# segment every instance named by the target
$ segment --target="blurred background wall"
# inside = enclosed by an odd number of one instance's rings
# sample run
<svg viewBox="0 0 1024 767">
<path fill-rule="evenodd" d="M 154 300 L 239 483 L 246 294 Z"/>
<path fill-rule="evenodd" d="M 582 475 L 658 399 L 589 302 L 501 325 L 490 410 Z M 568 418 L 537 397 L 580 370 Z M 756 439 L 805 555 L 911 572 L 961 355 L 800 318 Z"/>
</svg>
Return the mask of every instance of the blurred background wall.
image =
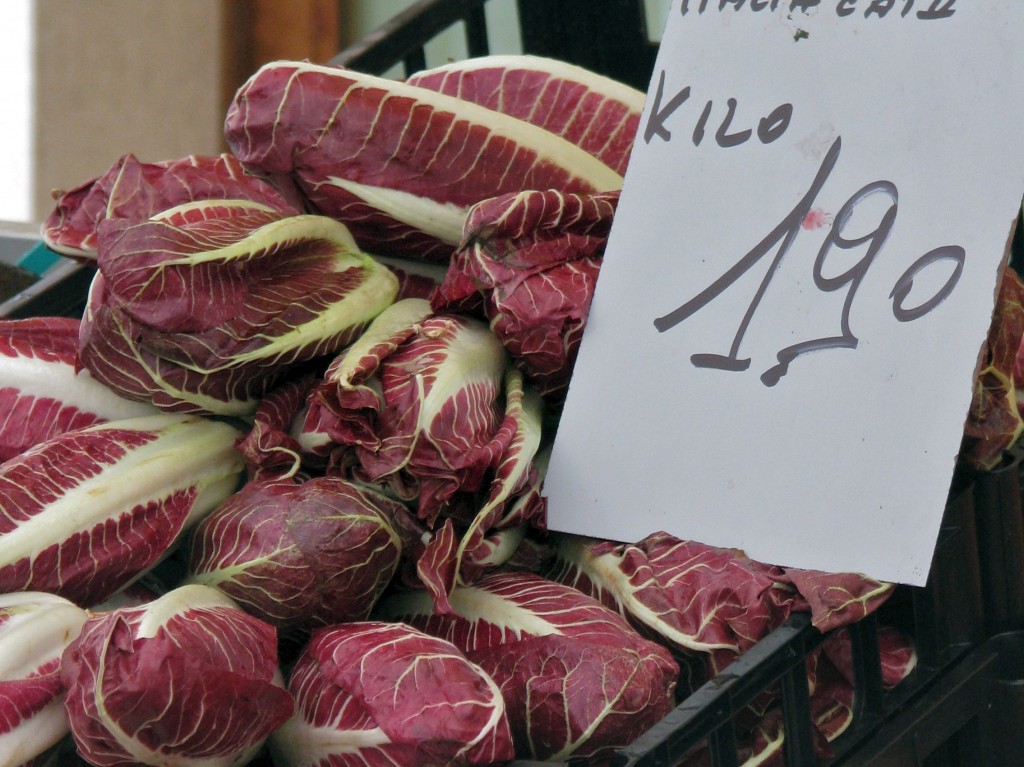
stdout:
<svg viewBox="0 0 1024 767">
<path fill-rule="evenodd" d="M 230 95 L 259 64 L 274 58 L 297 57 L 327 60 L 336 51 L 340 38 L 340 15 L 335 2 L 315 0 L 34 0 L 35 73 L 33 208 L 37 220 L 49 209 L 52 190 L 70 188 L 103 172 L 121 155 L 130 152 L 147 162 L 223 151 L 222 124 Z"/>
</svg>

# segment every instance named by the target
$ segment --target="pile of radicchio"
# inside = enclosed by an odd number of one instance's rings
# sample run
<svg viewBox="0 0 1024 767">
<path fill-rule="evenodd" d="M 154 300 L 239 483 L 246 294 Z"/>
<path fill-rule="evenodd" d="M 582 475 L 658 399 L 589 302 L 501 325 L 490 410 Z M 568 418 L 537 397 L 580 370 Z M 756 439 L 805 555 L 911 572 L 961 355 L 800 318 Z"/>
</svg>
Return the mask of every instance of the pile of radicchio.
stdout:
<svg viewBox="0 0 1024 767">
<path fill-rule="evenodd" d="M 493 56 L 445 65 L 399 82 L 306 62 L 270 62 L 241 86 L 226 114 L 224 155 L 145 163 L 126 153 L 103 175 L 59 195 L 42 233 L 49 248 L 96 268 L 83 317 L 0 321 L 0 575 L 0 662 L 6 699 L 0 751 L 20 764 L 157 765 L 491 765 L 526 759 L 602 764 L 663 719 L 697 684 L 712 678 L 796 612 L 806 612 L 826 638 L 806 661 L 819 754 L 852 721 L 854 684 L 847 626 L 878 610 L 895 588 L 862 576 L 785 569 L 655 531 L 629 544 L 548 533 L 543 483 L 550 447 L 589 310 L 645 95 L 575 66 L 529 56 Z M 1017 406 L 1024 286 L 1008 269 L 966 430 L 962 461 L 973 472 L 997 466 L 1024 428 Z M 777 699 L 767 690 L 738 722 L 741 757 L 752 765 L 778 759 L 784 732 Z M 887 687 L 898 684 L 917 663 L 912 640 L 886 626 L 879 633 Z"/>
</svg>

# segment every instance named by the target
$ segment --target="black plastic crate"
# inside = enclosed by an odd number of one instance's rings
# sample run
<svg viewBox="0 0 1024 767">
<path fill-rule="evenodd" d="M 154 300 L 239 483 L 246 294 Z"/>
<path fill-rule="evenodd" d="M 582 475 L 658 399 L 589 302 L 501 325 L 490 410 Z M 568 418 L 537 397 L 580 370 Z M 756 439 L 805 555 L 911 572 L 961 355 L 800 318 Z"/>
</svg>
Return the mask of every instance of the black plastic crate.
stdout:
<svg viewBox="0 0 1024 767">
<path fill-rule="evenodd" d="M 43 316 L 80 318 L 84 312 L 89 286 L 96 271 L 94 266 L 63 259 L 60 263 L 49 272 L 0 305 L 0 316 L 9 319 L 18 319 Z"/>
<path fill-rule="evenodd" d="M 977 525 L 977 485 L 973 483 L 952 491 L 944 512 L 927 582 L 924 587 L 898 586 L 891 598 L 879 611 L 880 620 L 893 625 L 915 638 L 922 668 L 932 670 L 941 669 L 987 638 L 984 591 Z"/>
<path fill-rule="evenodd" d="M 822 767 L 826 765 L 900 765 L 904 767 L 964 767 L 991 763 L 974 761 L 978 749 L 994 750 L 996 734 L 990 726 L 988 694 L 994 679 L 995 651 L 982 651 L 986 638 L 977 538 L 974 522 L 976 488 L 973 484 L 951 493 L 944 515 L 928 582 L 924 587 L 900 586 L 879 612 L 850 627 L 855 673 L 855 692 L 852 725 L 830 745 L 832 756 L 819 758 L 815 753 L 805 661 L 823 639 L 805 614 L 795 615 L 683 702 L 662 721 L 618 754 L 618 767 L 647 767 L 675 765 L 692 748 L 706 738 L 714 767 L 732 767 L 738 764 L 734 721 L 744 707 L 768 689 L 779 688 L 786 735 L 782 749 L 788 767 Z M 915 639 L 919 664 L 906 680 L 891 691 L 883 689 L 877 630 L 881 622 L 898 627 Z M 927 761 L 972 734 L 977 736 L 961 761 Z M 918 756 L 907 757 L 908 747 Z"/>
<path fill-rule="evenodd" d="M 987 634 L 993 635 L 1005 632 L 1024 630 L 1024 513 L 1022 509 L 1021 475 L 1022 465 L 1020 454 L 1007 456 L 1002 466 L 976 479 L 974 485 L 975 516 L 979 542 L 979 551 Z"/>
<path fill-rule="evenodd" d="M 858 747 L 843 754 L 831 764 L 844 767 L 964 767 L 1010 765 L 1019 763 L 998 761 L 1001 734 L 996 729 L 991 698 L 998 671 L 999 652 L 987 641 L 957 661 L 941 674 L 928 679 L 917 694 L 882 718 Z"/>
<path fill-rule="evenodd" d="M 692 748 L 707 738 L 712 763 L 717 767 L 730 767 L 737 764 L 736 735 L 733 725 L 734 717 L 764 691 L 779 684 L 781 692 L 784 726 L 787 734 L 784 749 L 787 765 L 816 765 L 810 722 L 809 690 L 805 663 L 808 651 L 821 642 L 821 635 L 811 627 L 808 614 L 796 614 L 756 644 L 716 677 L 702 686 L 630 746 L 619 750 L 615 764 L 619 767 L 653 767 L 657 765 L 673 765 Z"/>
<path fill-rule="evenodd" d="M 986 763 L 1001 767 L 1016 767 L 1024 762 L 1024 694 L 1024 631 L 1017 630 L 994 635 L 984 647 L 997 655 L 993 681 L 989 697 L 992 713 L 991 724 L 996 735 L 990 739 L 994 746 L 989 754 L 991 761 Z"/>
</svg>

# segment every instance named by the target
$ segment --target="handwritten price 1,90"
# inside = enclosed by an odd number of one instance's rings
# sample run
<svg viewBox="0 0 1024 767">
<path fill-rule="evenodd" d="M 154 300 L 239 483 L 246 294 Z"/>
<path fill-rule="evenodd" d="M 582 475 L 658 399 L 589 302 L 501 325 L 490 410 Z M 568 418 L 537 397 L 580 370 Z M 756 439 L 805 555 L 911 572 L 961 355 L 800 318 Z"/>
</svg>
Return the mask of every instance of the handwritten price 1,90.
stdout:
<svg viewBox="0 0 1024 767">
<path fill-rule="evenodd" d="M 856 349 L 859 340 L 850 329 L 849 316 L 857 291 L 875 258 L 888 238 L 897 216 L 899 191 L 891 181 L 877 180 L 864 186 L 853 194 L 838 211 L 814 261 L 813 280 L 818 289 L 826 293 L 846 289 L 839 333 L 808 339 L 777 351 L 778 363 L 763 372 L 760 378 L 765 386 L 774 386 L 787 373 L 790 365 L 800 354 L 831 348 Z M 672 311 L 654 320 L 654 326 L 660 333 L 670 330 L 711 302 L 775 248 L 775 255 L 742 318 L 727 354 L 705 353 L 693 354 L 690 359 L 695 367 L 734 371 L 749 369 L 752 360 L 740 356 L 740 347 L 750 323 L 778 268 L 794 242 L 840 156 L 842 139 L 836 138 L 824 159 L 809 189 L 788 214 L 761 240 L 722 275 L 694 297 Z M 966 255 L 964 248 L 953 244 L 932 249 L 916 260 L 897 280 L 889 296 L 894 317 L 901 322 L 913 321 L 932 311 L 953 292 L 962 274 Z M 914 278 L 929 266 L 940 261 L 952 261 L 953 269 L 945 283 L 930 297 L 914 306 L 907 305 Z M 865 199 L 877 195 L 888 199 L 889 204 L 874 229 L 860 236 L 848 237 L 844 233 L 847 223 L 856 209 Z M 668 141 L 663 122 L 668 114 L 679 108 L 689 95 L 688 88 L 661 107 L 663 80 L 644 136 L 648 142 L 656 135 Z M 832 249 L 849 250 L 865 246 L 864 256 L 844 272 L 830 277 L 825 274 L 826 261 Z M 761 123 L 757 136 L 764 144 L 776 140 L 788 126 L 791 114 L 789 110 L 776 111 Z M 731 140 L 727 129 L 735 112 L 731 102 L 729 113 L 716 135 L 718 146 L 733 146 L 750 138 L 751 132 L 738 133 L 739 141 Z M 693 137 L 695 145 L 700 143 L 707 115 L 705 110 Z"/>
</svg>

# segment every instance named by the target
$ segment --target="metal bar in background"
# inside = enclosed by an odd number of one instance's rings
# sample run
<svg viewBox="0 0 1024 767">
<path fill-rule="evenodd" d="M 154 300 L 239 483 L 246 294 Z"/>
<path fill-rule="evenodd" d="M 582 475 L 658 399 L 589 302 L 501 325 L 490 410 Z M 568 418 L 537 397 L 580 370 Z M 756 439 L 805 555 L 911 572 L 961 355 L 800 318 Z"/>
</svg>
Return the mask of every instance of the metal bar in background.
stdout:
<svg viewBox="0 0 1024 767">
<path fill-rule="evenodd" d="M 646 93 L 650 81 L 658 46 L 649 39 L 644 3 L 640 0 L 590 0 L 584 4 L 574 0 L 517 0 L 524 53 L 564 60 L 632 86 Z"/>
<path fill-rule="evenodd" d="M 482 39 L 486 44 L 486 25 L 482 9 L 487 0 L 459 0 L 455 2 L 443 0 L 420 0 L 333 57 L 329 63 L 370 74 L 381 74 L 396 64 L 404 62 L 414 68 L 406 71 L 407 75 L 426 66 L 422 57 L 424 43 L 459 21 L 465 22 L 467 30 L 467 43 L 472 33 L 472 45 L 479 45 Z M 484 34 L 480 38 L 481 26 Z"/>
<path fill-rule="evenodd" d="M 485 10 L 482 3 L 475 3 L 466 8 L 466 14 L 464 18 L 466 40 L 468 55 L 471 58 L 488 55 L 490 50 Z"/>
<path fill-rule="evenodd" d="M 414 50 L 405 57 L 403 61 L 404 71 L 407 75 L 420 71 L 426 68 L 426 61 L 425 48 L 421 47 Z"/>
</svg>

